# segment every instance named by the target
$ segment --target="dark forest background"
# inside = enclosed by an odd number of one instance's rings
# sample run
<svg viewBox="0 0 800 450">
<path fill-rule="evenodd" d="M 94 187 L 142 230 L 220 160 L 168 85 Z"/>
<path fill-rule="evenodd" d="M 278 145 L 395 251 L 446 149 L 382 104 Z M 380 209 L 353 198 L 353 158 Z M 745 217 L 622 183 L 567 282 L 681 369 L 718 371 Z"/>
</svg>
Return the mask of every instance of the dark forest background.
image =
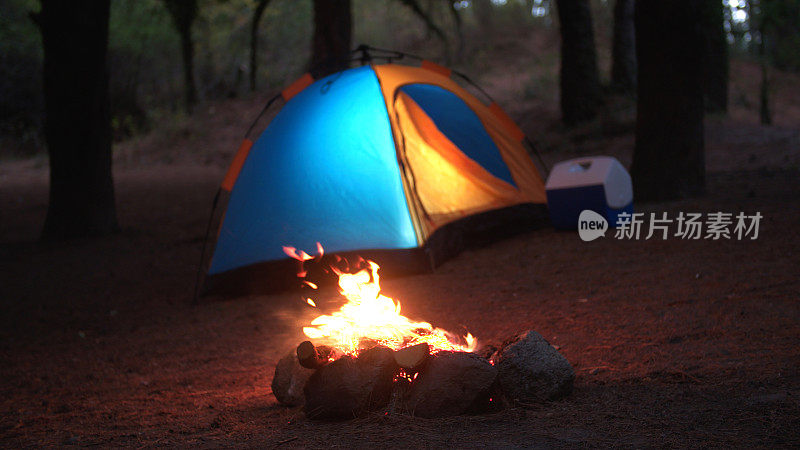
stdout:
<svg viewBox="0 0 800 450">
<path fill-rule="evenodd" d="M 108 59 L 113 137 L 118 142 L 184 118 L 187 104 L 212 102 L 226 98 L 248 96 L 252 90 L 267 91 L 280 88 L 306 70 L 311 54 L 314 22 L 312 1 L 288 0 L 197 0 L 195 16 L 189 25 L 194 55 L 193 73 L 194 87 L 187 91 L 181 48 L 181 31 L 170 13 L 169 0 L 112 0 L 110 9 Z M 494 52 L 492 36 L 527 33 L 543 29 L 558 32 L 559 24 L 554 2 L 547 0 L 479 0 L 454 2 L 451 7 L 449 0 L 420 0 L 414 3 L 397 0 L 352 0 L 352 42 L 407 51 L 457 67 L 466 73 L 478 75 L 486 52 Z M 44 106 L 41 80 L 43 57 L 41 35 L 30 15 L 41 8 L 38 0 L 2 0 L 0 16 L 0 158 L 24 157 L 44 151 L 43 130 Z M 800 72 L 800 2 L 793 0 L 725 0 L 719 11 L 724 14 L 724 28 L 731 59 L 766 60 L 767 66 L 786 71 Z M 606 86 L 629 83 L 623 69 L 611 66 L 614 8 L 632 7 L 634 1 L 592 0 L 591 17 L 600 66 L 599 81 Z M 531 80 L 525 88 L 530 96 L 549 87 L 542 72 L 556 66 L 558 48 L 554 48 L 531 64 Z M 256 59 L 251 58 L 253 25 L 261 6 L 261 15 L 255 28 Z M 762 22 L 769 27 L 762 40 Z M 420 5 L 419 15 L 411 5 Z"/>
<path fill-rule="evenodd" d="M 557 146 L 546 142 L 568 130 L 589 126 L 588 132 L 613 133 L 636 132 L 631 169 L 635 195 L 640 200 L 670 200 L 704 194 L 706 177 L 704 117 L 728 114 L 731 101 L 758 116 L 762 125 L 774 122 L 772 74 L 800 71 L 800 0 L 706 0 L 693 2 L 613 0 L 381 0 L 139 0 L 88 1 L 8 0 L 3 3 L 0 76 L 0 159 L 36 156 L 47 149 L 50 172 L 49 208 L 42 235 L 47 240 L 118 232 L 112 168 L 112 143 L 179 132 L 196 139 L 220 137 L 237 119 L 243 129 L 251 114 L 227 117 L 229 124 L 198 118 L 236 110 L 234 99 L 259 101 L 308 70 L 317 78 L 349 67 L 357 43 L 413 53 L 452 66 L 491 84 L 490 90 L 516 91 L 502 99 L 512 111 L 533 97 L 541 104 L 558 104 L 558 125 L 551 127 L 549 113 L 536 120 L 549 126 L 523 130 L 544 136 L 544 151 Z M 747 61 L 760 69 L 760 82 L 730 89 L 732 61 Z M 179 157 L 164 140 L 150 143 L 150 153 Z M 523 79 L 503 79 L 504 67 L 521 64 Z"/>
</svg>

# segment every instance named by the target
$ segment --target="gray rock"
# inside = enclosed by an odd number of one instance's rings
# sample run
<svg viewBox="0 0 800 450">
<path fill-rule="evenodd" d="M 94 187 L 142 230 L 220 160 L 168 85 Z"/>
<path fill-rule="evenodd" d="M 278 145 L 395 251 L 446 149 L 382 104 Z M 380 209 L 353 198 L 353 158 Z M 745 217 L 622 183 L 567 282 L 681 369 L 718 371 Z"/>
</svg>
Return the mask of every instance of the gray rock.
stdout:
<svg viewBox="0 0 800 450">
<path fill-rule="evenodd" d="M 561 354 L 540 335 L 533 331 L 529 331 L 517 341 L 502 349 L 497 359 L 496 365 L 499 372 L 499 382 L 503 392 L 507 398 L 512 401 L 527 403 L 559 399 L 571 393 L 575 375 L 572 367 L 565 357 Z"/>
<path fill-rule="evenodd" d="M 304 404 L 305 399 L 303 391 L 307 381 L 314 371 L 309 369 L 303 368 L 299 363 L 294 351 L 281 359 L 276 366 L 272 382 L 272 392 L 280 403 L 287 406 L 299 406 Z"/>
<path fill-rule="evenodd" d="M 408 411 L 417 416 L 424 417 L 442 417 L 486 411 L 489 407 L 492 395 L 496 388 L 497 370 L 484 358 L 472 353 L 442 351 L 432 356 L 421 368 L 416 378 L 410 385 L 403 402 Z"/>
<path fill-rule="evenodd" d="M 385 347 L 376 347 L 362 352 L 358 358 L 344 356 L 316 370 L 306 383 L 305 390 L 305 411 L 308 418 L 340 420 L 357 417 L 367 412 L 379 409 L 387 405 L 391 396 L 394 378 L 399 370 L 393 356 L 393 351 Z"/>
</svg>

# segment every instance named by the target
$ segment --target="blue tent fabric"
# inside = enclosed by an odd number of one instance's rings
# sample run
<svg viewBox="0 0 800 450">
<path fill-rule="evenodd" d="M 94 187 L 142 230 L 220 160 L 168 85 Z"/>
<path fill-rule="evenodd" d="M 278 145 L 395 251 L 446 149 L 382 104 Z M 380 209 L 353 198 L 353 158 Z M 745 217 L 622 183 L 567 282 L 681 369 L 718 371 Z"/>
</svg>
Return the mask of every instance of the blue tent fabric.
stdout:
<svg viewBox="0 0 800 450">
<path fill-rule="evenodd" d="M 288 245 L 311 252 L 319 240 L 327 251 L 336 252 L 367 249 L 406 249 L 418 246 L 403 187 L 387 111 L 376 75 L 368 65 L 335 74 L 317 81 L 289 100 L 254 144 L 232 191 L 209 271 L 215 274 L 260 262 L 285 258 L 281 246 Z"/>
<path fill-rule="evenodd" d="M 438 129 L 467 156 L 478 163 L 494 176 L 507 182 L 513 186 L 517 187 L 507 166 L 503 160 L 499 150 L 478 117 L 463 100 L 451 92 L 437 86 L 425 84 L 408 84 L 399 89 L 410 96 L 425 112 L 433 121 Z"/>
</svg>

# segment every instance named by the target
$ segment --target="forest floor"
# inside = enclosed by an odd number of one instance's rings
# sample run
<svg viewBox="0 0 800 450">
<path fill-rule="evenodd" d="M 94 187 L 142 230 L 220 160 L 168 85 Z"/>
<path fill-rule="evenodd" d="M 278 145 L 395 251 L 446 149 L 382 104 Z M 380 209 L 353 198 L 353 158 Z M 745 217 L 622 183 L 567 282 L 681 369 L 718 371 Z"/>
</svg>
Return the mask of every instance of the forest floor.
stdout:
<svg viewBox="0 0 800 450">
<path fill-rule="evenodd" d="M 678 238 L 641 240 L 600 239 L 586 244 L 575 233 L 543 229 L 460 254 L 431 274 L 382 281 L 385 293 L 402 302 L 404 315 L 451 330 L 469 330 L 482 341 L 497 341 L 530 328 L 539 332 L 563 353 L 576 369 L 575 391 L 564 400 L 484 415 L 434 419 L 379 414 L 343 423 L 307 421 L 299 409 L 279 406 L 269 389 L 276 361 L 302 340 L 300 327 L 313 313 L 294 295 L 253 296 L 229 300 L 205 299 L 197 306 L 190 304 L 210 201 L 243 131 L 264 98 L 228 101 L 207 106 L 192 121 L 119 145 L 116 152 L 115 175 L 121 234 L 48 245 L 37 242 L 47 205 L 47 169 L 43 159 L 2 162 L 0 173 L 0 446 L 79 446 L 420 447 L 609 447 L 795 447 L 800 445 L 800 133 L 800 85 L 796 76 L 782 75 L 776 81 L 776 126 L 758 126 L 754 98 L 758 69 L 750 63 L 734 62 L 730 115 L 707 119 L 708 194 L 697 199 L 636 205 L 640 212 L 717 212 L 763 214 L 758 240 L 682 240 Z M 604 118 L 579 130 L 561 130 L 553 98 L 523 94 L 531 80 L 519 62 L 482 76 L 486 85 L 532 135 L 540 137 L 548 164 L 582 154 L 610 154 L 629 164 L 633 143 L 631 102 L 610 101 Z M 528 47 L 506 51 L 537 53 Z"/>
</svg>

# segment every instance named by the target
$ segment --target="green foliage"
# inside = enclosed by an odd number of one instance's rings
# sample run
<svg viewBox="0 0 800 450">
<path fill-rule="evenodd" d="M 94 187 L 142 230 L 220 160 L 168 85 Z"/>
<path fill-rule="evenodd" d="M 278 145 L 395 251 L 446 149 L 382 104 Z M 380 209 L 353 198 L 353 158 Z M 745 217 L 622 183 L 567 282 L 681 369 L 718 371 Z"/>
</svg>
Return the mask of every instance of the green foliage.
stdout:
<svg viewBox="0 0 800 450">
<path fill-rule="evenodd" d="M 109 48 L 137 55 L 149 53 L 164 48 L 173 51 L 177 50 L 178 39 L 171 27 L 170 18 L 161 1 L 157 0 L 113 0 L 111 7 L 109 30 Z M 162 53 L 157 56 L 167 56 Z"/>
<path fill-rule="evenodd" d="M 179 34 L 176 28 L 176 7 L 197 4 L 191 32 L 194 40 L 194 72 L 200 101 L 248 94 L 250 27 L 257 0 L 111 0 L 108 61 L 113 128 L 116 139 L 125 139 L 180 116 L 184 83 Z M 473 5 L 465 1 L 453 3 L 449 0 L 415 0 L 419 10 L 415 13 L 405 0 L 352 0 L 353 42 L 404 51 L 447 63 L 453 63 L 466 70 L 485 52 L 496 51 L 489 36 L 480 35 Z M 13 135 L 41 148 L 42 114 L 41 64 L 43 58 L 40 33 L 27 14 L 40 8 L 38 0 L 0 0 L 0 136 Z M 271 0 L 264 13 L 258 31 L 258 88 L 263 91 L 274 91 L 283 87 L 307 70 L 313 31 L 312 0 Z M 490 10 L 497 33 L 524 32 L 524 26 L 547 26 L 551 0 L 508 0 L 491 4 Z M 460 55 L 458 21 L 468 39 L 468 49 Z M 530 15 L 534 6 L 548 13 L 537 18 Z M 447 44 L 435 34 L 430 24 L 434 24 L 446 37 Z M 419 11 L 431 19 L 427 26 Z M 453 16 L 454 3 L 460 20 Z"/>
<path fill-rule="evenodd" d="M 15 152 L 29 152 L 40 146 L 42 127 L 42 117 L 43 107 L 41 74 L 42 60 L 42 48 L 39 30 L 29 17 L 29 13 L 40 10 L 36 0 L 4 0 L 0 12 L 0 136 L 12 135 L 18 137 L 19 143 Z"/>
<path fill-rule="evenodd" d="M 800 68 L 800 0 L 724 0 L 723 3 L 727 6 L 725 12 L 725 26 L 732 49 L 740 54 L 760 55 L 761 38 L 765 38 L 765 56 L 769 62 L 779 69 L 798 72 Z"/>
<path fill-rule="evenodd" d="M 396 48 L 398 42 L 407 42 L 411 39 L 421 39 L 427 41 L 425 26 L 422 22 L 415 18 L 411 10 L 394 0 L 385 0 L 381 1 L 369 0 L 354 0 L 352 4 L 353 12 L 354 36 L 353 40 L 354 44 L 367 43 L 376 47 L 387 48 Z"/>
<path fill-rule="evenodd" d="M 429 27 L 419 13 L 402 0 L 354 0 L 352 5 L 354 22 L 353 41 L 355 45 L 363 43 L 377 47 L 405 51 L 412 53 L 423 53 L 426 58 L 445 60 L 450 59 L 457 42 L 456 24 L 452 17 L 447 0 L 417 1 L 421 13 L 428 17 L 435 28 Z M 437 34 L 437 28 L 442 35 Z"/>
<path fill-rule="evenodd" d="M 274 89 L 283 86 L 305 72 L 310 53 L 311 40 L 313 31 L 313 17 L 311 0 L 272 0 L 266 10 L 262 19 L 259 34 L 259 85 Z M 251 8 L 254 8 L 255 2 L 253 0 Z M 250 19 L 248 13 L 247 26 Z"/>
<path fill-rule="evenodd" d="M 0 10 L 0 51 L 4 54 L 9 52 L 24 53 L 41 58 L 41 40 L 38 30 L 33 22 L 29 17 L 29 13 L 40 10 L 39 2 L 35 0 L 3 0 Z"/>
<path fill-rule="evenodd" d="M 198 5 L 197 0 L 163 0 L 163 2 L 170 14 L 171 18 L 177 29 L 182 30 L 190 30 L 198 13 Z"/>
<path fill-rule="evenodd" d="M 161 0 L 114 0 L 111 5 L 108 60 L 110 79 L 110 94 L 112 110 L 112 128 L 117 139 L 128 137 L 148 128 L 148 111 L 168 105 L 172 107 L 181 94 L 181 69 L 178 36 L 175 32 L 168 12 Z"/>
<path fill-rule="evenodd" d="M 763 35 L 767 37 L 767 48 L 772 61 L 776 67 L 785 70 L 800 71 L 800 0 L 762 0 L 756 5 L 760 3 Z"/>
</svg>

